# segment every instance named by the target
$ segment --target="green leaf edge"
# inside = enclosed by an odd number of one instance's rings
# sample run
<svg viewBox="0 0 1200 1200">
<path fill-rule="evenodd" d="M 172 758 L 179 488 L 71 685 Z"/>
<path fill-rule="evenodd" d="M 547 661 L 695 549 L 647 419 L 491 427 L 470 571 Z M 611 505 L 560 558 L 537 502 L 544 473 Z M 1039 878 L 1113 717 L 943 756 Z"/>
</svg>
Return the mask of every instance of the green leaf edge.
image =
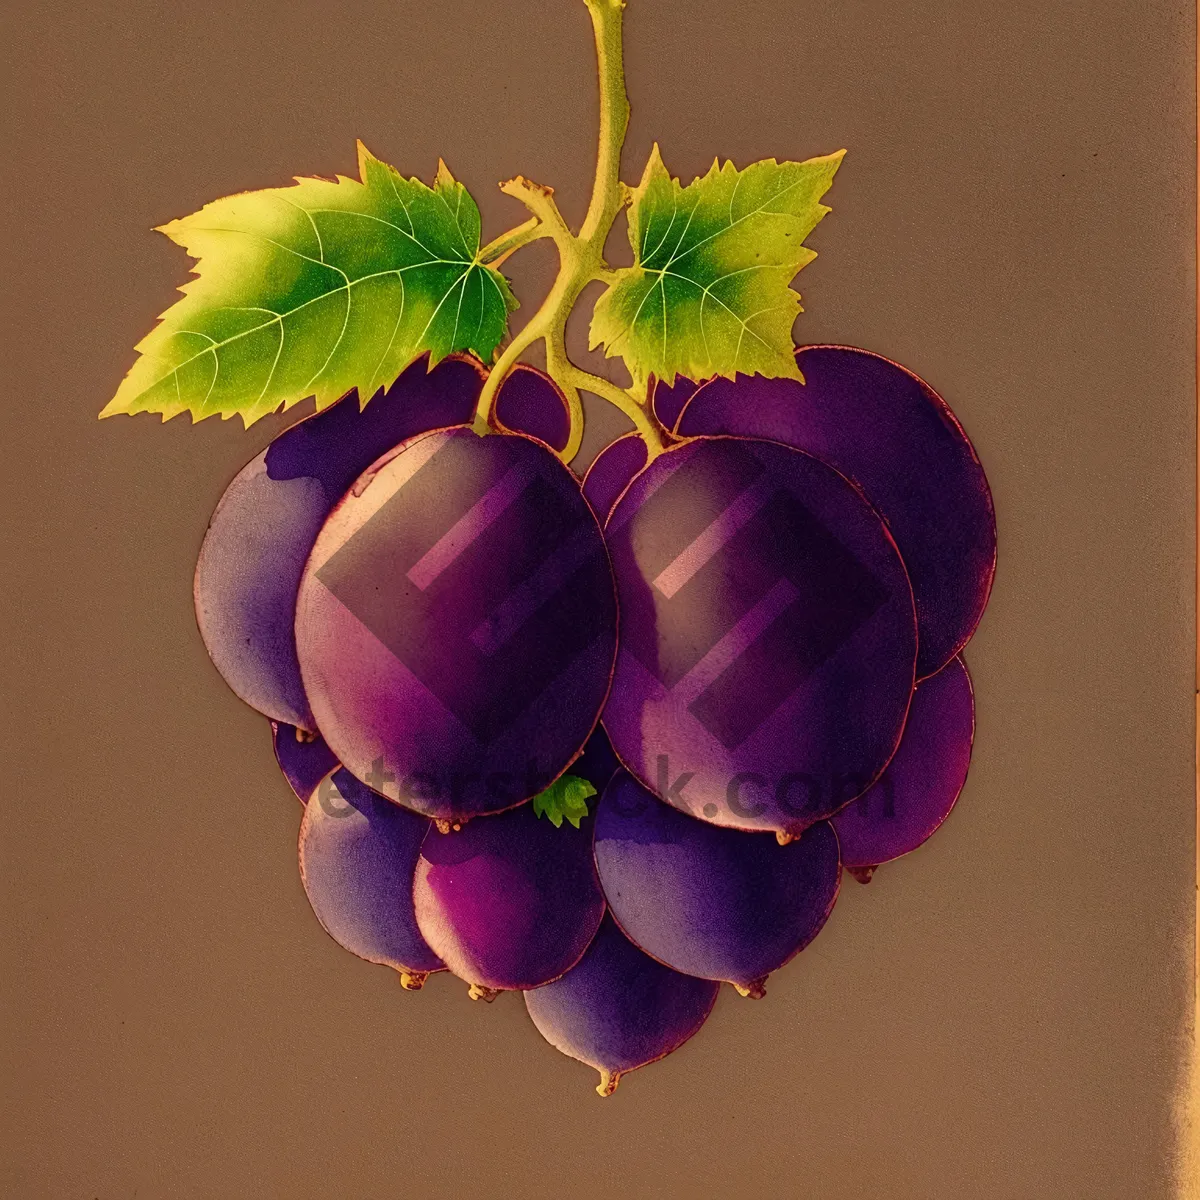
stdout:
<svg viewBox="0 0 1200 1200">
<path fill-rule="evenodd" d="M 576 829 L 580 828 L 581 820 L 588 815 L 587 799 L 597 794 L 596 788 L 587 780 L 579 776 L 565 774 L 532 799 L 534 815 L 547 817 L 556 828 L 560 828 L 565 817 Z"/>
<path fill-rule="evenodd" d="M 621 346 L 628 336 L 628 330 L 611 337 L 601 332 L 606 316 L 606 303 L 617 283 L 641 271 L 637 207 L 639 198 L 647 192 L 656 174 L 661 173 L 669 180 L 674 192 L 679 195 L 728 170 L 742 173 L 761 164 L 809 166 L 820 164 L 829 164 L 828 178 L 817 197 L 817 201 L 828 191 L 846 153 L 846 149 L 796 162 L 788 160 L 781 164 L 774 157 L 759 160 L 739 169 L 729 158 L 722 163 L 717 155 L 705 176 L 696 176 L 687 186 L 670 173 L 662 159 L 659 144 L 654 142 L 638 186 L 626 188 L 629 198 L 628 238 L 634 254 L 634 264 L 614 271 L 616 277 L 595 304 L 589 330 L 589 349 L 594 350 L 603 347 L 606 358 L 621 357 L 635 379 L 653 376 L 666 386 L 671 386 L 679 376 L 697 383 L 715 377 L 736 378 L 738 371 L 671 371 L 669 379 L 666 372 L 659 376 L 625 359 Z M 803 384 L 804 380 L 793 356 L 779 359 L 777 372 L 754 371 L 749 373 L 772 377 L 792 377 Z M 813 229 L 833 209 L 818 202 Z M 797 267 L 791 278 L 817 257 L 817 251 L 804 245 L 809 255 Z M 796 296 L 796 316 L 804 311 L 797 294 L 789 283 L 788 290 Z"/>
<path fill-rule="evenodd" d="M 142 412 L 160 413 L 163 423 L 183 413 L 190 415 L 193 425 L 215 415 L 226 421 L 236 415 L 241 417 L 245 428 L 276 412 L 286 411 L 312 396 L 316 397 L 316 412 L 329 407 L 356 389 L 339 389 L 335 394 L 310 391 L 284 399 L 271 408 L 251 414 L 235 408 L 198 414 L 187 404 L 164 409 L 137 406 L 138 399 L 158 383 L 161 379 L 125 396 L 131 381 L 142 361 L 139 357 L 127 372 L 113 397 L 99 413 L 99 419 Z M 336 173 L 332 178 L 317 176 L 293 176 L 295 184 L 275 188 L 249 189 L 210 201 L 194 213 L 153 228 L 187 250 L 184 231 L 188 223 L 203 213 L 212 205 L 238 197 L 266 193 L 285 194 L 309 182 L 330 183 L 366 187 L 368 163 L 374 163 L 402 178 L 398 170 L 372 154 L 359 138 L 356 142 L 358 180 Z M 465 353 L 482 359 L 485 366 L 494 356 L 495 350 L 507 335 L 507 324 L 489 356 L 485 359 L 468 347 L 454 348 L 439 356 L 429 348 L 419 349 L 391 375 L 378 383 L 370 395 L 359 395 L 360 409 L 364 408 L 373 394 L 388 387 L 415 361 L 427 356 L 427 373 L 445 358 L 455 354 Z M 494 276 L 508 312 L 516 311 L 519 305 L 507 278 L 495 268 L 482 262 L 479 256 L 482 243 L 481 238 L 468 269 L 478 267 Z M 414 176 L 406 182 L 433 190 L 441 186 L 458 184 L 440 157 L 432 188 Z M 158 326 L 134 345 L 135 352 L 145 357 L 147 344 L 182 301 L 177 301 L 157 316 Z M 195 260 L 190 273 L 198 278 L 202 275 L 202 256 L 190 255 Z M 175 289 L 186 296 L 196 280 L 189 280 Z"/>
</svg>

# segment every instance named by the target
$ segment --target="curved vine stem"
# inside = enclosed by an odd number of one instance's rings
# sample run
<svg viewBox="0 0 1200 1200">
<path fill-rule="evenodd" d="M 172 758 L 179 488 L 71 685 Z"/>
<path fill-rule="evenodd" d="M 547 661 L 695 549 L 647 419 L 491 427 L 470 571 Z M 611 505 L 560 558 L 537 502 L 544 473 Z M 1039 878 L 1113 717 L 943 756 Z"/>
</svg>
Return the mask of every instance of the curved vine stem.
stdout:
<svg viewBox="0 0 1200 1200">
<path fill-rule="evenodd" d="M 567 400 L 569 420 L 568 441 L 561 454 L 563 461 L 569 463 L 579 451 L 584 430 L 584 416 L 581 397 L 578 389 L 568 378 L 573 367 L 567 355 L 565 344 L 565 331 L 562 327 L 548 331 L 545 341 L 547 371 L 559 385 Z"/>
<path fill-rule="evenodd" d="M 634 395 L 608 380 L 585 371 L 573 364 L 569 364 L 568 376 L 575 387 L 594 393 L 615 406 L 632 420 L 636 430 L 646 443 L 649 461 L 667 448 L 669 437 L 666 430 L 656 419 L 648 403 L 642 403 Z"/>
<path fill-rule="evenodd" d="M 500 428 L 495 415 L 495 399 L 505 378 L 529 346 L 540 340 L 545 342 L 547 372 L 566 395 L 570 419 L 569 441 L 560 456 L 568 463 L 579 450 L 584 422 L 580 390 L 594 393 L 626 413 L 647 445 L 648 458 L 653 458 L 667 445 L 668 435 L 653 414 L 647 395 L 639 396 L 576 366 L 568 357 L 565 344 L 566 321 L 584 286 L 596 279 L 611 283 L 615 275 L 603 260 L 603 247 L 616 216 L 628 200 L 628 191 L 619 179 L 620 157 L 629 118 L 622 57 L 622 16 L 625 0 L 584 0 L 592 20 L 600 82 L 600 124 L 596 172 L 588 210 L 578 234 L 571 233 L 554 202 L 552 189 L 519 176 L 501 185 L 503 191 L 524 203 L 534 218 L 494 241 L 481 252 L 481 261 L 498 263 L 519 247 L 544 236 L 554 238 L 559 254 L 559 270 L 551 290 L 536 312 L 514 337 L 491 370 L 480 395 L 473 427 L 481 436 Z"/>
<path fill-rule="evenodd" d="M 483 265 L 498 266 L 515 251 L 536 240 L 551 236 L 551 232 L 539 218 L 533 216 L 530 220 L 495 239 L 478 252 L 477 261 Z"/>
</svg>

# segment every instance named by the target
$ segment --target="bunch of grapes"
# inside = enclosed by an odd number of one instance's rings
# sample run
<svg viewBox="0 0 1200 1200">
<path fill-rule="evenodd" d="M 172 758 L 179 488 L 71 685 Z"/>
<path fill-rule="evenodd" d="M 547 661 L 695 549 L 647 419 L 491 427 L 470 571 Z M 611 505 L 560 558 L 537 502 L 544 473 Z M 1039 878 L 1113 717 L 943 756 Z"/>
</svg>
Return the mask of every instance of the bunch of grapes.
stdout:
<svg viewBox="0 0 1200 1200">
<path fill-rule="evenodd" d="M 234 478 L 213 514 L 195 570 L 195 611 L 211 660 L 238 696 L 272 721 L 277 760 L 303 807 L 298 868 L 317 919 L 338 943 L 418 991 L 432 972 L 450 971 L 480 1000 L 520 991 L 536 1028 L 553 1047 L 599 1070 L 605 1096 L 623 1074 L 673 1052 L 705 1023 L 723 981 L 748 998 L 818 934 L 832 911 L 844 868 L 860 880 L 926 841 L 953 808 L 967 775 L 974 729 L 973 693 L 961 652 L 983 615 L 995 565 L 995 523 L 987 481 L 973 448 L 945 402 L 917 376 L 880 355 L 836 344 L 794 347 L 790 331 L 800 300 L 787 284 L 814 253 L 803 245 L 842 157 L 720 166 L 683 188 L 654 150 L 640 185 L 627 188 L 616 173 L 628 111 L 620 65 L 621 0 L 586 0 L 596 35 L 604 116 L 593 202 L 578 234 L 567 228 L 548 189 L 519 177 L 502 187 L 530 207 L 533 219 L 481 248 L 478 208 L 442 163 L 432 189 L 359 150 L 361 180 L 313 180 L 216 202 L 165 230 L 200 260 L 196 280 L 146 340 L 110 411 L 257 417 L 315 395 L 317 412 L 287 429 Z M 562 266 L 548 299 L 497 357 L 514 300 L 498 264 L 536 237 L 554 238 Z M 565 319 L 590 281 L 607 283 L 592 320 L 592 342 L 625 359 L 633 382 L 627 390 L 577 367 L 565 354 Z M 583 430 L 582 390 L 616 404 L 635 425 L 596 456 L 582 480 L 571 470 Z M 614 270 L 602 258 L 607 231 L 626 205 L 634 264 Z M 520 360 L 537 340 L 545 342 L 546 372 Z"/>
<path fill-rule="evenodd" d="M 599 1069 L 606 1094 L 623 1073 L 662 1057 L 700 1029 L 724 980 L 746 996 L 763 996 L 765 980 L 816 936 L 834 906 L 843 866 L 859 878 L 926 841 L 952 808 L 966 778 L 974 726 L 971 687 L 960 652 L 982 614 L 994 566 L 994 526 L 986 480 L 970 444 L 943 401 L 922 381 L 883 357 L 847 347 L 812 346 L 796 351 L 806 381 L 714 378 L 686 397 L 656 388 L 656 410 L 676 436 L 647 466 L 644 442 L 632 435 L 613 441 L 579 482 L 554 454 L 567 440 L 567 401 L 548 375 L 522 366 L 500 388 L 496 409 L 509 432 L 480 438 L 469 428 L 485 372 L 467 356 L 413 366 L 362 410 L 353 395 L 287 430 L 237 476 L 217 508 L 199 558 L 195 589 L 198 619 L 213 660 L 237 693 L 274 720 L 277 760 L 306 809 L 300 832 L 300 874 L 318 920 L 350 952 L 395 969 L 407 989 L 448 968 L 480 999 L 519 989 L 537 1028 L 554 1047 Z"/>
</svg>

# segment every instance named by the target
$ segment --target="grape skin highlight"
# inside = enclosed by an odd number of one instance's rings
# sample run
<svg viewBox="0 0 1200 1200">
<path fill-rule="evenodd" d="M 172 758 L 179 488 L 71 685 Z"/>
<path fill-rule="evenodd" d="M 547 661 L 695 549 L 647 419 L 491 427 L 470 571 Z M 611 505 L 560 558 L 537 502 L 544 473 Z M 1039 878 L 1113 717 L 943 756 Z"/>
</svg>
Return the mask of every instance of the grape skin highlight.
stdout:
<svg viewBox="0 0 1200 1200">
<path fill-rule="evenodd" d="M 572 475 L 544 444 L 522 435 L 479 435 L 459 427 L 419 436 L 382 461 L 345 496 L 320 532 L 300 587 L 295 630 L 303 680 L 322 734 L 345 768 L 386 796 L 440 821 L 458 821 L 521 804 L 545 788 L 573 761 L 592 732 L 608 689 L 616 643 L 616 603 L 611 571 L 601 532 Z"/>
<path fill-rule="evenodd" d="M 357 392 L 286 429 L 233 479 L 213 514 L 199 554 L 194 583 L 195 608 L 200 631 L 214 665 L 239 697 L 266 716 L 311 732 L 317 728 L 300 677 L 293 630 L 297 592 L 304 564 L 320 529 L 335 504 L 364 470 L 400 443 L 423 431 L 470 421 L 486 374 L 481 363 L 469 355 L 453 354 L 429 371 L 425 356 L 410 365 L 390 387 L 379 392 L 360 410 Z M 498 398 L 515 429 L 524 431 L 522 423 L 560 437 L 566 410 L 561 391 L 538 369 L 525 366 L 505 381 Z"/>
<path fill-rule="evenodd" d="M 288 428 L 234 477 L 214 512 L 200 550 L 194 582 L 195 609 L 202 638 L 217 669 L 240 698 L 269 717 L 313 732 L 317 727 L 302 685 L 293 636 L 296 596 L 305 561 L 330 510 L 365 468 L 401 441 L 427 429 L 469 420 L 483 381 L 482 367 L 473 359 L 455 355 L 428 372 L 426 360 L 418 360 L 360 411 L 356 393 Z"/>
<path fill-rule="evenodd" d="M 602 722 L 622 763 L 647 787 L 683 811 L 718 824 L 795 836 L 860 793 L 880 775 L 899 743 L 914 681 L 916 629 L 911 589 L 897 549 L 877 515 L 842 476 L 810 455 L 767 441 L 721 437 L 692 439 L 663 452 L 628 486 L 604 527 L 618 587 L 621 627 L 620 652 Z"/>
</svg>

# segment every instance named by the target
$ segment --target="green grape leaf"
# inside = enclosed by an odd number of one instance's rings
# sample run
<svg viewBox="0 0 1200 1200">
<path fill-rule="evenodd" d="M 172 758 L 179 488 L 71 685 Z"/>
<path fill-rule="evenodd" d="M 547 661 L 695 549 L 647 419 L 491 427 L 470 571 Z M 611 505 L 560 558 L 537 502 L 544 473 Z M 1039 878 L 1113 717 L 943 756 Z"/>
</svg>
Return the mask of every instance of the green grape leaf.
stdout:
<svg viewBox="0 0 1200 1200">
<path fill-rule="evenodd" d="M 831 184 L 845 151 L 797 163 L 762 160 L 740 171 L 728 160 L 685 187 L 668 173 L 655 144 L 640 184 L 630 192 L 629 235 L 636 262 L 615 272 L 616 278 L 595 305 L 590 334 L 591 349 L 604 345 L 607 356 L 621 355 L 636 380 L 652 375 L 669 386 L 678 374 L 697 381 L 719 374 L 732 379 L 736 373 L 801 378 L 793 356 L 792 325 L 801 308 L 799 295 L 788 286 L 799 270 L 817 255 L 802 242 L 830 209 L 819 202 Z"/>
<path fill-rule="evenodd" d="M 556 828 L 560 828 L 565 817 L 575 828 L 579 829 L 581 820 L 588 815 L 587 798 L 596 795 L 596 789 L 591 783 L 581 777 L 565 774 L 532 800 L 534 815 L 547 817 Z"/>
<path fill-rule="evenodd" d="M 490 362 L 517 302 L 503 274 L 479 262 L 480 213 L 472 197 L 441 163 L 432 188 L 376 159 L 358 143 L 360 179 L 297 178 L 296 185 L 226 196 L 160 229 L 198 261 L 180 299 L 160 317 L 160 324 L 137 345 L 140 356 L 100 416 L 147 411 L 169 418 L 187 410 L 195 421 L 213 415 L 240 415 L 246 425 L 313 395 L 320 410 L 356 387 L 362 404 L 426 351 L 430 367 L 451 352 L 467 350 Z"/>
</svg>

